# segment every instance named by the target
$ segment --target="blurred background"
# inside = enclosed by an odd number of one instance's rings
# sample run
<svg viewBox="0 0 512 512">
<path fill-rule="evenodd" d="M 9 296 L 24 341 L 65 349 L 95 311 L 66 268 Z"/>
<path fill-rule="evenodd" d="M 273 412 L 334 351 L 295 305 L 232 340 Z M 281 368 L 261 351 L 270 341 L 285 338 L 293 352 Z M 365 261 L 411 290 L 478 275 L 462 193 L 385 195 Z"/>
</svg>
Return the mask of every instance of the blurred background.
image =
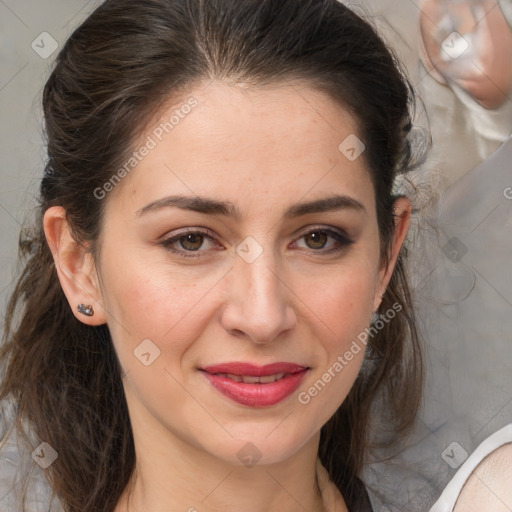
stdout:
<svg viewBox="0 0 512 512">
<path fill-rule="evenodd" d="M 410 248 L 410 275 L 425 346 L 427 373 L 424 404 L 414 434 L 387 460 L 368 464 L 365 474 L 375 511 L 427 511 L 456 471 L 480 442 L 512 420 L 512 138 L 512 36 L 512 1 L 359 0 L 343 2 L 371 21 L 398 56 L 419 96 L 413 134 L 415 150 L 421 155 L 431 135 L 432 144 L 426 163 L 410 175 L 411 182 L 397 180 L 396 189 L 411 196 L 414 208 L 413 223 L 406 245 Z M 75 27 L 101 2 L 78 0 L 0 0 L 0 133 L 2 161 L 0 175 L 0 310 L 3 315 L 16 271 L 18 232 L 33 207 L 44 165 L 41 94 L 55 56 Z"/>
</svg>

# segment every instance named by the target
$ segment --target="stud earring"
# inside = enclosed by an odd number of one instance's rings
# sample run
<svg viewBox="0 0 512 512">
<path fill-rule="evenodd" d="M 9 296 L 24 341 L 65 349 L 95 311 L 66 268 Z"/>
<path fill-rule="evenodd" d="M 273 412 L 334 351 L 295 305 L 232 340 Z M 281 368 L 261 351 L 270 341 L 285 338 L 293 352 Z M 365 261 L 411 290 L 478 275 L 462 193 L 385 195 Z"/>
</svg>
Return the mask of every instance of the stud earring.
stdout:
<svg viewBox="0 0 512 512">
<path fill-rule="evenodd" d="M 94 315 L 94 311 L 92 305 L 79 304 L 77 307 L 78 312 L 84 315 L 88 316 L 92 316 Z"/>
<path fill-rule="evenodd" d="M 372 325 L 375 324 L 376 321 L 379 320 L 380 316 L 380 314 L 376 311 L 372 313 L 370 322 Z"/>
</svg>

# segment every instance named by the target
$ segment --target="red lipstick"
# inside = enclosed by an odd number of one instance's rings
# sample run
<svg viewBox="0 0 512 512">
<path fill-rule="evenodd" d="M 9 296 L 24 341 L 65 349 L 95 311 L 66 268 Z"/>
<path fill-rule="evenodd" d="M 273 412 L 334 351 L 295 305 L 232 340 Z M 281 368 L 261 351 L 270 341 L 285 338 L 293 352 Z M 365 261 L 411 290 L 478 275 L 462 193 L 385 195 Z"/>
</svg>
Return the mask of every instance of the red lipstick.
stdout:
<svg viewBox="0 0 512 512">
<path fill-rule="evenodd" d="M 207 366 L 201 369 L 203 373 L 215 389 L 239 404 L 257 407 L 261 407 L 274 405 L 285 399 L 295 391 L 310 368 L 294 363 L 280 362 L 262 366 L 257 366 L 250 363 L 238 362 Z"/>
</svg>

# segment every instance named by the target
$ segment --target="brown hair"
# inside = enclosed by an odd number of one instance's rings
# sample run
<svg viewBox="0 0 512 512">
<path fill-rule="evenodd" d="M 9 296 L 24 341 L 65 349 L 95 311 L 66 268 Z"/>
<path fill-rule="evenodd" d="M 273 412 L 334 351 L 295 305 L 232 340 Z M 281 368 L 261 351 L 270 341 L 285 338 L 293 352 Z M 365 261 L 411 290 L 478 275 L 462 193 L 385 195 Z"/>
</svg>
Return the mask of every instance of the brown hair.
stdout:
<svg viewBox="0 0 512 512">
<path fill-rule="evenodd" d="M 410 130 L 414 94 L 397 61 L 371 25 L 337 0 L 106 0 L 69 37 L 43 90 L 43 105 L 48 157 L 41 185 L 37 219 L 32 230 L 21 233 L 19 247 L 24 266 L 8 306 L 0 358 L 5 368 L 0 390 L 0 399 L 12 398 L 16 405 L 17 430 L 27 439 L 21 421 L 26 419 L 39 439 L 48 442 L 60 455 L 45 473 L 67 511 L 113 511 L 135 467 L 135 450 L 120 368 L 107 326 L 90 327 L 76 320 L 63 293 L 42 228 L 42 215 L 52 205 L 64 206 L 76 240 L 89 243 L 95 253 L 105 201 L 98 200 L 93 191 L 105 183 L 126 159 L 139 135 L 170 95 L 208 79 L 259 85 L 299 79 L 324 92 L 349 110 L 357 118 L 360 138 L 367 144 L 363 154 L 374 185 L 382 258 L 387 263 L 394 229 L 393 184 L 397 175 L 403 175 L 414 165 L 407 135 Z M 372 422 L 371 406 L 379 396 L 389 412 L 390 431 L 401 434 L 412 425 L 420 402 L 422 379 L 420 340 L 404 264 L 407 248 L 404 243 L 380 308 L 382 312 L 400 304 L 395 317 L 369 339 L 364 371 L 360 373 L 346 400 L 321 430 L 320 459 L 349 504 L 355 499 L 347 494 L 354 477 L 358 475 L 373 443 L 369 433 Z"/>
</svg>

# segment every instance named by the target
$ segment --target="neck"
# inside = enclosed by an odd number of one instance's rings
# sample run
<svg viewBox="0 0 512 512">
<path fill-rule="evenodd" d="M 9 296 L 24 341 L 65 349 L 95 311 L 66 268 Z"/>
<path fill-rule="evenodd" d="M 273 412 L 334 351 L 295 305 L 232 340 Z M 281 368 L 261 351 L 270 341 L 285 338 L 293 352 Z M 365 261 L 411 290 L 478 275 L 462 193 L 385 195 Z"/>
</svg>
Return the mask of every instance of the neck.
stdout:
<svg viewBox="0 0 512 512">
<path fill-rule="evenodd" d="M 264 465 L 256 464 L 252 467 L 230 464 L 189 443 L 150 420 L 150 423 L 131 421 L 136 451 L 136 467 L 131 480 L 113 512 L 166 512 L 173 510 L 188 512 L 212 512 L 220 510 L 227 512 L 260 512 L 264 511 L 295 512 L 299 509 L 314 512 L 324 512 L 323 500 L 316 478 L 316 463 L 320 433 L 315 434 L 308 442 L 286 460 Z"/>
</svg>

